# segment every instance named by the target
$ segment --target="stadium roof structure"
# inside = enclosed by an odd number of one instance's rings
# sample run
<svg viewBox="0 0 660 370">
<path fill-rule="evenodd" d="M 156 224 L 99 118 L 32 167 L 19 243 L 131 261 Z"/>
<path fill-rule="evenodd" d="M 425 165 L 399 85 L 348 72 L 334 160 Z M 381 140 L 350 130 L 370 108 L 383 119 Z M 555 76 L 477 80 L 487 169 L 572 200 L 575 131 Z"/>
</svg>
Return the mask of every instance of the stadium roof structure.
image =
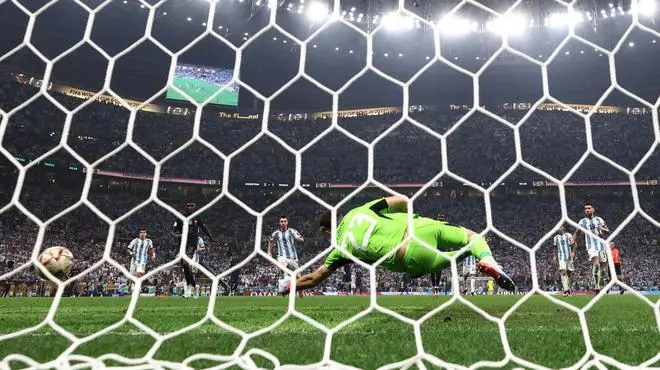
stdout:
<svg viewBox="0 0 660 370">
<path fill-rule="evenodd" d="M 593 103 L 610 83 L 606 51 L 612 50 L 632 21 L 632 12 L 637 11 L 644 26 L 658 30 L 656 0 L 640 0 L 638 10 L 631 9 L 631 1 L 576 1 L 571 10 L 556 1 L 522 1 L 511 10 L 511 0 L 479 0 L 477 5 L 455 1 L 405 0 L 406 13 L 393 12 L 398 2 L 380 0 L 340 2 L 339 16 L 356 28 L 373 34 L 373 67 L 404 82 L 436 58 L 434 34 L 439 39 L 440 55 L 447 61 L 474 73 L 501 48 L 503 31 L 508 34 L 510 46 L 543 63 L 559 48 L 559 52 L 548 68 L 551 88 L 560 89 L 552 95 L 571 103 Z M 271 95 L 298 72 L 301 51 L 299 43 L 272 27 L 252 41 L 252 36 L 266 26 L 272 12 L 277 11 L 277 25 L 307 44 L 305 72 L 334 91 L 364 68 L 367 57 L 367 39 L 351 27 L 341 23 L 331 24 L 319 33 L 314 33 L 328 20 L 332 2 L 328 0 L 223 0 L 213 4 L 206 1 L 166 0 L 154 8 L 152 38 L 175 53 L 195 41 L 195 45 L 181 54 L 178 60 L 186 63 L 234 68 L 236 59 L 234 51 L 217 36 L 238 47 L 250 42 L 243 50 L 240 71 L 241 79 L 264 95 Z M 144 35 L 149 9 L 157 1 L 119 0 L 115 1 L 83 0 L 86 5 L 99 9 L 95 17 L 90 39 L 110 55 L 117 55 Z M 511 52 L 502 52 L 480 79 L 482 99 L 488 104 L 532 100 L 541 96 L 540 67 Z M 143 99 L 151 96 L 166 84 L 171 58 L 150 41 L 146 40 L 117 60 L 111 86 L 121 95 Z M 660 77 L 650 60 L 660 60 L 660 42 L 651 34 L 635 28 L 616 55 L 618 80 L 623 86 L 649 101 L 655 101 Z M 37 18 L 30 42 L 47 57 L 53 58 L 81 39 L 89 14 L 73 1 L 60 1 L 51 6 Z M 463 103 L 472 99 L 471 82 L 466 76 L 437 62 L 411 88 L 411 104 L 441 104 Z M 54 81 L 97 90 L 101 87 L 108 61 L 91 47 L 85 45 L 55 64 L 52 76 Z M 369 72 L 345 91 L 340 103 L 346 108 L 400 104 L 400 88 Z M 328 95 L 306 81 L 299 81 L 273 102 L 285 109 L 326 109 L 330 103 Z M 10 1 L 0 5 L 0 23 L 7 25 L 0 41 L 0 55 L 22 42 L 28 17 Z M 0 67 L 42 74 L 45 65 L 29 49 L 24 48 L 0 63 Z M 239 107 L 258 107 L 262 103 L 243 88 Z M 574 38 L 559 46 L 568 34 L 568 23 L 574 23 L 576 35 L 598 46 L 594 48 Z M 44 6 L 41 0 L 25 0 L 20 3 L 31 11 Z M 491 11 L 509 12 L 498 18 Z M 212 30 L 214 34 L 198 39 L 203 33 Z M 365 95 L 374 100 L 364 103 Z M 502 80 L 515 81 L 502 85 Z"/>
</svg>

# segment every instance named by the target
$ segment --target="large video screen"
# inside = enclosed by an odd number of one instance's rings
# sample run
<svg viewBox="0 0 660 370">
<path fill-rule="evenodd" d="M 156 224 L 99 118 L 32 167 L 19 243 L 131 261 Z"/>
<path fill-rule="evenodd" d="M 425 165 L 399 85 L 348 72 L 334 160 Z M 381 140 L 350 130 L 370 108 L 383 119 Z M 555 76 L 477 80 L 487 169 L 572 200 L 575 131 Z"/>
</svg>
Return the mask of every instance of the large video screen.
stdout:
<svg viewBox="0 0 660 370">
<path fill-rule="evenodd" d="M 233 71 L 229 69 L 201 66 L 179 63 L 176 67 L 173 79 L 173 84 L 199 103 L 203 102 L 218 91 L 232 79 Z M 238 106 L 239 88 L 239 84 L 232 83 L 208 102 L 214 104 L 234 106 Z M 187 100 L 184 96 L 175 90 L 170 86 L 167 92 L 166 98 L 176 100 Z"/>
</svg>

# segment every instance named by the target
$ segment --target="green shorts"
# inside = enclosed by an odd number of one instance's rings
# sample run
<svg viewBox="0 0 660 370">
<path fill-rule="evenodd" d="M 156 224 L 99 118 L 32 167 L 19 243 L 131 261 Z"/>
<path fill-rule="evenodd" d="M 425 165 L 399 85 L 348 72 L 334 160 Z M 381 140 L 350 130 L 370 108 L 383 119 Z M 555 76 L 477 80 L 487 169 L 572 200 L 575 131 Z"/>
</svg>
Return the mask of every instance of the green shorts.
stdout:
<svg viewBox="0 0 660 370">
<path fill-rule="evenodd" d="M 450 256 L 457 253 L 464 246 L 468 245 L 469 241 L 464 228 L 456 225 L 423 217 L 414 218 L 414 234 L 417 239 L 422 241 L 429 246 L 446 253 Z M 443 257 L 438 253 L 426 247 L 414 239 L 410 239 L 404 258 L 404 262 L 407 274 L 414 278 L 444 269 L 450 266 L 450 259 Z M 467 257 L 469 252 L 462 254 Z"/>
</svg>

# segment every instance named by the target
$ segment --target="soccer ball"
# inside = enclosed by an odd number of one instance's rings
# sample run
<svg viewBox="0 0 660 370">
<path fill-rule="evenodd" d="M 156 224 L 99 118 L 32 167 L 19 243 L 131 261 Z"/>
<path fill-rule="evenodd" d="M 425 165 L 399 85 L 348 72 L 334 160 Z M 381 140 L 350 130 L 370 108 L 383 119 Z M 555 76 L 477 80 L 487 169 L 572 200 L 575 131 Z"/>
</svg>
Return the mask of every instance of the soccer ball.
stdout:
<svg viewBox="0 0 660 370">
<path fill-rule="evenodd" d="M 39 257 L 39 261 L 49 272 L 60 280 L 64 280 L 67 276 L 73 264 L 73 254 L 67 248 L 58 246 L 47 248 Z M 47 277 L 37 267 L 37 274 L 43 278 Z"/>
</svg>

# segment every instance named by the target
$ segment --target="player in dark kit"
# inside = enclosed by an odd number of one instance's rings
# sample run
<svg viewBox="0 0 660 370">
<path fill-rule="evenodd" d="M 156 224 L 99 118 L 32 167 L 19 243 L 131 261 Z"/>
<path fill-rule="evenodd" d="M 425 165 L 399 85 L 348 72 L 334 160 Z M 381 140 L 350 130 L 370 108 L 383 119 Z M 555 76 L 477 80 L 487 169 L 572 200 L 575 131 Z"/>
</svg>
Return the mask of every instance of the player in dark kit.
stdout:
<svg viewBox="0 0 660 370">
<path fill-rule="evenodd" d="M 188 235 L 186 243 L 185 252 L 188 257 L 192 258 L 197 248 L 200 229 L 204 232 L 209 239 L 210 242 L 215 242 L 215 240 L 201 218 L 198 216 L 189 220 Z M 193 289 L 196 284 L 195 277 L 189 264 L 185 260 L 181 260 L 181 264 L 186 282 L 186 286 L 184 289 L 184 297 L 190 297 Z M 183 225 L 178 219 L 173 223 L 172 234 L 179 242 L 182 235 Z M 192 202 L 188 202 L 185 207 L 185 215 L 188 216 L 195 212 L 196 208 L 196 204 Z"/>
</svg>

